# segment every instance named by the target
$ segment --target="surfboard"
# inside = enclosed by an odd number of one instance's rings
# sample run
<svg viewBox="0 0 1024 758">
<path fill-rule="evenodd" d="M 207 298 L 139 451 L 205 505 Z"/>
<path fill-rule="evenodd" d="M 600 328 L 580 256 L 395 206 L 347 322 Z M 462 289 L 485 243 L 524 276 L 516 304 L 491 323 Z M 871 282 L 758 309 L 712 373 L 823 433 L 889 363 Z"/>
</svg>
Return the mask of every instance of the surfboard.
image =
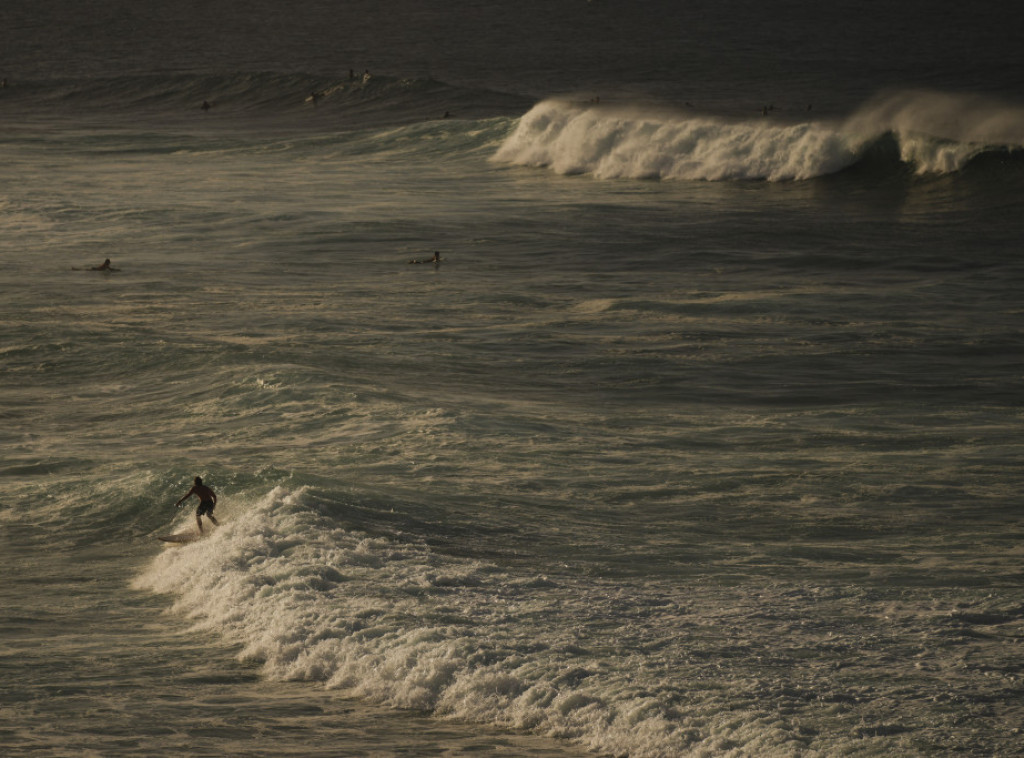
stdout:
<svg viewBox="0 0 1024 758">
<path fill-rule="evenodd" d="M 203 538 L 204 535 L 194 532 L 184 532 L 182 533 L 171 534 L 158 536 L 158 539 L 165 542 L 175 544 L 186 544 L 197 541 Z"/>
</svg>

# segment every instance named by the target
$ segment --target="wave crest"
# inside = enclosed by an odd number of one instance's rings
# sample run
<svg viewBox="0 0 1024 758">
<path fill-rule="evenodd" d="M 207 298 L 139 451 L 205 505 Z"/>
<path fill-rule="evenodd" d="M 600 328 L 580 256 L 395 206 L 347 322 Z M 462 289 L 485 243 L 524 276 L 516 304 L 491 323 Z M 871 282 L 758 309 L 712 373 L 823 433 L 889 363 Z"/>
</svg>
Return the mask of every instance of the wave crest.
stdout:
<svg viewBox="0 0 1024 758">
<path fill-rule="evenodd" d="M 493 158 L 497 161 L 526 166 L 547 167 L 561 174 L 590 174 L 600 179 L 725 180 L 754 179 L 772 181 L 804 180 L 836 173 L 863 161 L 881 141 L 894 137 L 898 147 L 899 160 L 921 175 L 957 172 L 982 152 L 1014 150 L 1024 146 L 1024 110 L 970 97 L 922 93 L 898 93 L 873 100 L 843 123 L 824 121 L 784 122 L 773 117 L 737 121 L 693 113 L 574 103 L 562 100 L 545 100 L 526 113 Z"/>
<path fill-rule="evenodd" d="M 592 174 L 600 178 L 673 179 L 700 180 L 758 179 L 779 180 L 803 179 L 840 170 L 856 161 L 856 152 L 839 133 L 815 123 L 791 124 L 725 121 L 714 117 L 667 113 L 647 113 L 635 109 L 583 106 L 550 99 L 539 104 L 526 114 L 495 156 L 495 160 L 522 165 L 548 167 L 561 174 Z"/>
</svg>

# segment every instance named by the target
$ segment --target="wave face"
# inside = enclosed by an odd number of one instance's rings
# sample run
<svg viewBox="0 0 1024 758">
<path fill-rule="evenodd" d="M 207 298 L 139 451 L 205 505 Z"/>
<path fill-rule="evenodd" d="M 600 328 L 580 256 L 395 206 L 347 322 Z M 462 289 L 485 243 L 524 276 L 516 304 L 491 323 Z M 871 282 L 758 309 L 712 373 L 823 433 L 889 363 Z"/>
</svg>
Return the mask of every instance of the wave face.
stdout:
<svg viewBox="0 0 1024 758">
<path fill-rule="evenodd" d="M 876 98 L 845 121 L 786 121 L 771 115 L 743 121 L 693 113 L 574 103 L 561 100 L 545 100 L 528 112 L 497 153 L 494 160 L 525 166 L 547 167 L 560 174 L 589 174 L 601 179 L 724 180 L 748 179 L 774 181 L 805 180 L 837 173 L 879 154 L 887 141 L 895 139 L 899 160 L 918 174 L 942 174 L 958 171 L 982 153 L 1012 151 L 1024 146 L 1024 109 L 1000 105 L 976 98 L 927 93 L 896 93 Z"/>
</svg>

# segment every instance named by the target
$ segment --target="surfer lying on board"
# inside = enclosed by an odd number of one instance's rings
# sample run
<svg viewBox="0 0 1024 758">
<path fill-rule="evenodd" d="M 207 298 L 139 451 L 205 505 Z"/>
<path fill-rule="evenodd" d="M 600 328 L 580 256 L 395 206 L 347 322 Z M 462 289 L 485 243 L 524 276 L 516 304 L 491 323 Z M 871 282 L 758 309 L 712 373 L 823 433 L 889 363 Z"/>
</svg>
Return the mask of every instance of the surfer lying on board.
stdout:
<svg viewBox="0 0 1024 758">
<path fill-rule="evenodd" d="M 437 265 L 441 262 L 440 253 L 437 251 L 435 251 L 432 258 L 424 260 L 422 259 L 414 259 L 409 261 L 410 264 L 414 264 L 433 263 Z"/>
<path fill-rule="evenodd" d="M 197 525 L 200 533 L 203 532 L 201 517 L 205 514 L 215 526 L 219 525 L 216 519 L 213 515 L 213 510 L 217 501 L 217 497 L 213 490 L 203 484 L 201 477 L 197 476 L 194 481 L 194 485 L 185 496 L 182 497 L 176 504 L 177 508 L 181 506 L 183 502 L 193 495 L 196 495 L 200 501 L 196 514 Z"/>
<path fill-rule="evenodd" d="M 92 267 L 91 270 L 98 271 L 119 271 L 119 269 L 113 267 L 109 258 L 107 258 L 101 265 Z"/>
</svg>

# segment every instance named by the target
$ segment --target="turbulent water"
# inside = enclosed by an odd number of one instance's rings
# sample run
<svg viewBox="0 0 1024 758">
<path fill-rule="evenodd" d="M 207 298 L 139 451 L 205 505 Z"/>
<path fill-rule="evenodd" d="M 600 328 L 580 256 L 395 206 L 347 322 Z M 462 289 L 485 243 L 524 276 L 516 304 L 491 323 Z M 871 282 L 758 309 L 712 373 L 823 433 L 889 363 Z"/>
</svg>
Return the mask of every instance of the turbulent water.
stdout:
<svg viewBox="0 0 1024 758">
<path fill-rule="evenodd" d="M 1014 16 L 938 2 L 870 12 L 805 4 L 526 3 L 274 2 L 162 8 L 110 2 L 85 9 L 56 0 L 11 9 L 0 95 L 0 304 L 0 550 L 0 753 L 27 754 L 678 756 L 1018 755 L 1024 736 L 1024 547 L 1021 528 L 1024 121 Z M 195 531 L 195 499 L 174 509 L 197 475 L 216 491 L 218 528 L 205 521 L 205 540 L 166 546 L 157 536 Z"/>
</svg>

